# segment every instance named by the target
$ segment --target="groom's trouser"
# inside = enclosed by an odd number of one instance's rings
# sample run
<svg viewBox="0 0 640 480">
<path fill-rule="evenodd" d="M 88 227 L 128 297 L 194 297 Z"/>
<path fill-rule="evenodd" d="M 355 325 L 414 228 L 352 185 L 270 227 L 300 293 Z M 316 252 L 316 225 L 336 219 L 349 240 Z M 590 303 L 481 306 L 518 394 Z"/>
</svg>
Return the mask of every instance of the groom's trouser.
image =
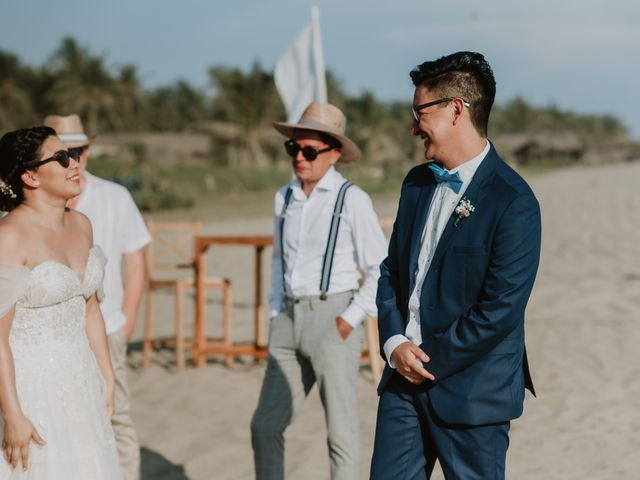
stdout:
<svg viewBox="0 0 640 480">
<path fill-rule="evenodd" d="M 107 336 L 115 380 L 115 397 L 114 414 L 111 419 L 118 450 L 119 457 L 125 480 L 140 480 L 140 451 L 135 427 L 130 414 L 130 395 L 127 380 L 126 358 L 127 340 L 123 328 Z"/>
<path fill-rule="evenodd" d="M 282 480 L 284 476 L 284 431 L 298 412 L 314 383 L 318 383 L 320 397 L 324 408 L 327 428 L 331 473 L 332 480 L 354 480 L 359 478 L 360 452 L 359 424 L 357 406 L 357 377 L 362 340 L 362 326 L 356 327 L 344 341 L 336 329 L 336 319 L 345 309 L 352 297 L 352 292 L 327 296 L 326 300 L 320 300 L 317 296 L 285 301 L 285 310 L 271 320 L 269 331 L 268 361 L 259 401 L 251 423 L 252 441 L 257 480 Z"/>
<path fill-rule="evenodd" d="M 505 459 L 509 442 L 508 435 L 510 422 L 476 426 L 448 424 L 438 417 L 433 408 L 424 387 L 413 385 L 395 373 L 380 396 L 370 480 L 422 480 L 429 479 L 437 459 L 447 480 L 503 480 L 505 476 Z"/>
</svg>

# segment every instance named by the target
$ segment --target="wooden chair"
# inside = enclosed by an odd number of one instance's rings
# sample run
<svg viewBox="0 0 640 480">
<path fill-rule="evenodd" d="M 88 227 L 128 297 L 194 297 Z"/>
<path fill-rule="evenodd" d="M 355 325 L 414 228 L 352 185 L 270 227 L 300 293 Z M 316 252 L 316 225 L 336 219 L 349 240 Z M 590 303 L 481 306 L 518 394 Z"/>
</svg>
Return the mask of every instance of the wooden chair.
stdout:
<svg viewBox="0 0 640 480">
<path fill-rule="evenodd" d="M 374 382 L 377 386 L 381 378 L 382 372 L 384 368 L 384 363 L 380 355 L 379 342 L 379 333 L 377 323 L 377 318 L 367 317 L 364 322 L 365 335 L 366 345 L 362 353 L 361 359 L 369 362 L 373 377 Z M 386 230 L 392 230 L 395 221 L 395 217 L 385 217 L 379 219 L 380 226 Z"/>
<path fill-rule="evenodd" d="M 374 384 L 377 385 L 380 380 L 384 366 L 379 349 L 379 334 L 377 324 L 377 318 L 371 317 L 366 317 L 364 321 L 365 347 L 360 358 L 363 360 L 368 360 L 372 373 Z"/>
<path fill-rule="evenodd" d="M 147 224 L 153 240 L 146 248 L 147 272 L 146 307 L 143 347 L 143 368 L 148 366 L 152 345 L 175 346 L 177 371 L 183 370 L 185 365 L 185 349 L 194 349 L 194 340 L 184 340 L 184 300 L 185 290 L 195 288 L 194 238 L 200 233 L 200 222 L 178 222 L 166 223 L 147 220 Z M 153 340 L 152 336 L 154 317 L 154 292 L 159 289 L 172 289 L 175 293 L 175 339 Z M 221 288 L 223 292 L 223 345 L 231 346 L 232 289 L 230 279 L 207 277 L 205 281 L 205 288 Z M 225 355 L 225 365 L 231 366 L 234 357 Z M 165 272 L 162 276 L 159 272 Z"/>
</svg>

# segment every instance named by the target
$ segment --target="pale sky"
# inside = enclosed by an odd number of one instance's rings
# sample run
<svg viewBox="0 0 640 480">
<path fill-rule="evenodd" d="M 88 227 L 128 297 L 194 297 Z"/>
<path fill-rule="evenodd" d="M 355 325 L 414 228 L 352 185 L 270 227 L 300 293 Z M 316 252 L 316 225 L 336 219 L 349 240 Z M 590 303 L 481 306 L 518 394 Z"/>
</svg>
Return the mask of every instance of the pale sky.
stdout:
<svg viewBox="0 0 640 480">
<path fill-rule="evenodd" d="M 640 74 L 640 2 L 633 0 L 493 0 L 485 3 L 472 0 L 427 1 L 423 0 L 110 0 L 6 0 L 0 18 L 0 48 L 16 53 L 27 64 L 42 65 L 66 35 L 71 35 L 95 53 L 105 54 L 108 65 L 137 64 L 144 86 L 164 85 L 181 78 L 199 87 L 209 87 L 207 69 L 215 64 L 248 68 L 256 59 L 269 71 L 308 21 L 312 4 L 320 7 L 325 63 L 342 81 L 343 87 L 353 95 L 368 89 L 381 99 L 410 100 L 413 90 L 407 73 L 417 64 L 461 49 L 482 52 L 492 66 L 497 80 L 497 99 L 500 103 L 519 95 L 537 106 L 552 105 L 582 113 L 612 113 L 623 121 L 636 139 L 640 139 L 640 117 L 637 92 Z"/>
</svg>

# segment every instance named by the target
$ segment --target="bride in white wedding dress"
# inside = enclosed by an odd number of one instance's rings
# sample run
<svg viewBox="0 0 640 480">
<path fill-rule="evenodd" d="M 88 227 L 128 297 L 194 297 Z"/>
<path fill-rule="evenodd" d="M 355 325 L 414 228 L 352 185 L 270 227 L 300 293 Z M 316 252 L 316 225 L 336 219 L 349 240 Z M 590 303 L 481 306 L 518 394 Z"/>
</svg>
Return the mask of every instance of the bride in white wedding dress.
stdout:
<svg viewBox="0 0 640 480">
<path fill-rule="evenodd" d="M 7 133 L 0 141 L 0 209 L 11 212 L 0 221 L 0 439 L 4 455 L 0 459 L 0 480 L 122 480 L 122 475 L 110 420 L 114 399 L 114 381 L 103 322 L 98 303 L 106 261 L 99 247 L 92 247 L 91 225 L 86 217 L 65 207 L 66 201 L 80 193 L 77 160 L 71 157 L 52 129 L 44 126 Z"/>
</svg>

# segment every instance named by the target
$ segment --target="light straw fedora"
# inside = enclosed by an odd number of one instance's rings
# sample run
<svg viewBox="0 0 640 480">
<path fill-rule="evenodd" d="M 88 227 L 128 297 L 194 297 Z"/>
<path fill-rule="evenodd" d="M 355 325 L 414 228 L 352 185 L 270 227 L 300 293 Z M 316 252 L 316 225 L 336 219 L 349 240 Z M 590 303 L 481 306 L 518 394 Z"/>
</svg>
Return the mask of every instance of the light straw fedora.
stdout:
<svg viewBox="0 0 640 480">
<path fill-rule="evenodd" d="M 297 130 L 306 130 L 326 133 L 338 140 L 341 144 L 341 155 L 338 162 L 345 163 L 353 162 L 359 159 L 361 155 L 360 150 L 357 145 L 344 134 L 345 130 L 346 118 L 342 111 L 329 103 L 312 102 L 305 110 L 297 124 L 293 124 L 282 122 L 274 122 L 273 125 L 275 129 L 284 135 L 289 138 L 293 138 L 293 132 Z"/>
<path fill-rule="evenodd" d="M 80 117 L 76 114 L 66 116 L 54 115 L 48 115 L 44 120 L 44 125 L 53 128 L 56 132 L 59 139 L 61 141 L 69 148 L 80 147 L 88 145 L 95 139 L 95 135 L 89 136 L 85 133 Z"/>
</svg>

